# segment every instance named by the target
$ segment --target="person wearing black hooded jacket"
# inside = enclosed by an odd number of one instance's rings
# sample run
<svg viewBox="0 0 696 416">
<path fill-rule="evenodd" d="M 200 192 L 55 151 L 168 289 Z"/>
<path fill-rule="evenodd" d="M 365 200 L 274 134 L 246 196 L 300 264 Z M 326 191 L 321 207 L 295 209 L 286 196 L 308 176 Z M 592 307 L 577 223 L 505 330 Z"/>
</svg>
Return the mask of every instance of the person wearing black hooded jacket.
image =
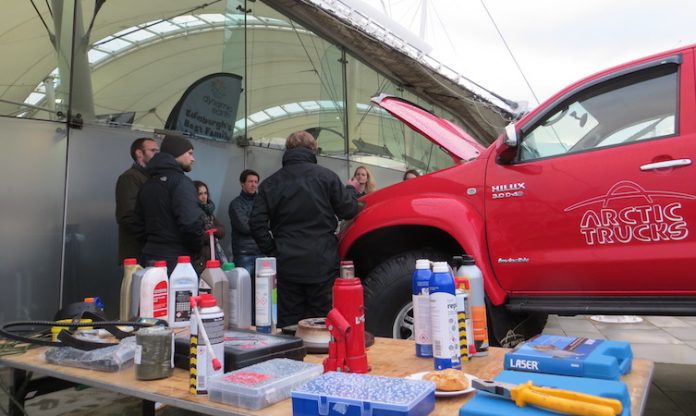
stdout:
<svg viewBox="0 0 696 416">
<path fill-rule="evenodd" d="M 263 253 L 277 258 L 278 318 L 277 327 L 292 325 L 305 318 L 326 316 L 332 306 L 331 298 L 333 282 L 339 271 L 339 259 L 335 232 L 339 219 L 352 219 L 358 212 L 356 181 L 352 179 L 346 187 L 334 172 L 317 164 L 316 154 L 316 142 L 313 136 L 304 130 L 290 134 L 286 142 L 286 149 L 282 161 L 282 168 L 261 183 L 252 211 L 249 223 L 252 235 Z"/>
<path fill-rule="evenodd" d="M 151 159 L 147 167 L 150 177 L 139 191 L 136 206 L 136 214 L 138 218 L 139 233 L 145 243 L 141 256 L 141 264 L 145 265 L 151 260 L 166 260 L 169 274 L 176 265 L 178 256 L 187 256 L 195 257 L 201 250 L 205 238 L 203 218 L 203 212 L 198 204 L 197 192 L 193 183 L 184 173 L 191 171 L 194 160 L 192 144 L 186 137 L 168 134 L 163 140 L 158 154 Z"/>
</svg>

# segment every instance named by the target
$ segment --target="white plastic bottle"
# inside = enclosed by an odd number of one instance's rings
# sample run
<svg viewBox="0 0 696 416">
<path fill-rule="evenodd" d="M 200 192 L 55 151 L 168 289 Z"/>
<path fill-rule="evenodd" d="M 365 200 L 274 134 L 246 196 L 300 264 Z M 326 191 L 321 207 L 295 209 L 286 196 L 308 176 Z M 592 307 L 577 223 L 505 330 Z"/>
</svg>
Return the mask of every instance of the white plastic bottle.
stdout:
<svg viewBox="0 0 696 416">
<path fill-rule="evenodd" d="M 446 262 L 435 262 L 433 266 L 433 273 L 431 277 L 429 286 L 432 330 L 432 335 L 434 366 L 436 370 L 442 370 L 448 368 L 460 368 L 461 366 L 457 317 L 457 306 L 455 292 L 454 279 Z"/>
<path fill-rule="evenodd" d="M 190 326 L 191 312 L 190 297 L 198 295 L 198 277 L 193 267 L 189 256 L 179 256 L 177 260 L 177 264 L 169 278 L 169 316 L 168 321 L 171 328 Z"/>
<path fill-rule="evenodd" d="M 269 260 L 261 262 L 261 267 L 256 267 L 255 288 L 255 294 L 256 328 L 257 332 L 268 333 L 272 333 L 274 324 L 273 319 L 272 307 L 273 297 L 273 290 L 275 277 L 275 273 Z"/>
<path fill-rule="evenodd" d="M 202 294 L 195 298 L 202 323 L 202 328 L 197 319 L 192 317 L 190 331 L 190 393 L 200 395 L 208 394 L 208 381 L 211 376 L 224 373 L 224 312 L 217 306 L 214 296 L 207 294 Z M 214 357 L 219 362 L 220 368 L 215 370 Z M 204 343 L 207 336 L 211 348 Z M 202 336 L 204 331 L 206 336 Z M 211 355 L 211 349 L 214 356 Z"/>
<path fill-rule="evenodd" d="M 155 266 L 151 268 L 147 268 L 142 278 L 140 290 L 140 311 L 139 316 L 143 318 L 147 317 L 168 320 L 168 289 L 167 266 L 166 261 L 156 261 Z"/>
<path fill-rule="evenodd" d="M 210 293 L 215 297 L 217 305 L 222 309 L 225 314 L 224 321 L 224 328 L 229 329 L 229 319 L 228 315 L 229 307 L 229 283 L 227 277 L 220 267 L 220 260 L 208 260 L 206 264 L 206 268 L 202 273 L 200 277 L 199 288 L 199 293 Z"/>
<path fill-rule="evenodd" d="M 239 329 L 249 329 L 252 323 L 251 318 L 252 306 L 251 279 L 247 269 L 240 267 L 235 267 L 234 263 L 223 263 L 222 268 L 228 278 L 229 284 L 229 327 Z"/>
<path fill-rule="evenodd" d="M 489 345 L 486 313 L 485 294 L 483 278 L 481 270 L 476 266 L 475 261 L 472 256 L 464 255 L 462 257 L 463 265 L 459 267 L 456 273 L 458 277 L 465 278 L 469 281 L 469 306 L 473 327 L 474 339 L 476 350 L 475 356 L 484 356 L 488 355 L 488 349 Z"/>
<path fill-rule="evenodd" d="M 123 321 L 127 321 L 138 313 L 137 309 L 134 312 L 131 308 L 133 304 L 131 297 L 132 297 L 132 290 L 133 276 L 138 270 L 142 270 L 142 267 L 138 264 L 136 258 L 126 258 L 123 262 L 124 275 L 123 275 L 120 293 L 120 301 L 119 320 Z"/>
</svg>

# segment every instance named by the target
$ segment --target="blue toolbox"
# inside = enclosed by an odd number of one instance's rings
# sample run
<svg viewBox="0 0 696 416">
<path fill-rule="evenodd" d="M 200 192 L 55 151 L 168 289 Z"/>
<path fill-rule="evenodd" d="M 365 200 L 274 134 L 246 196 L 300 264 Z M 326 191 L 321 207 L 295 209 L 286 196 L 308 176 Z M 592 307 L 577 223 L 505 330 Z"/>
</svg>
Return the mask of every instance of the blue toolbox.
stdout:
<svg viewBox="0 0 696 416">
<path fill-rule="evenodd" d="M 619 400 L 622 405 L 621 416 L 631 416 L 630 397 L 627 386 L 623 382 L 614 380 L 596 379 L 524 372 L 510 371 L 503 371 L 494 380 L 516 385 L 526 383 L 530 380 L 536 386 L 548 387 L 572 391 Z M 558 415 L 559 413 L 529 405 L 518 407 L 514 401 L 483 391 L 476 391 L 475 396 L 463 405 L 459 412 L 459 416 L 498 416 L 502 415 L 517 416 L 547 416 Z"/>
<path fill-rule="evenodd" d="M 630 371 L 633 356 L 630 344 L 624 342 L 541 334 L 516 347 L 505 355 L 504 370 L 510 370 L 563 375 L 614 380 L 618 380 L 620 376 Z"/>
<path fill-rule="evenodd" d="M 293 416 L 308 416 L 312 415 L 333 416 L 415 416 L 428 415 L 435 407 L 435 384 L 429 381 L 411 380 L 361 374 L 334 372 L 328 372 L 291 391 Z"/>
</svg>

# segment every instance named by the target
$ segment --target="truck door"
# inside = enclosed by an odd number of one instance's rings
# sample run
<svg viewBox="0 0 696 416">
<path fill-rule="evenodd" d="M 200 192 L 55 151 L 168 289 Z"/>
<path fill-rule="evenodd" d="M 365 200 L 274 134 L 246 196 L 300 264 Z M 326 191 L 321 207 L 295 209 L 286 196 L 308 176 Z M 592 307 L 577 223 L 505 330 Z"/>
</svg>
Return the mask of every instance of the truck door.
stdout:
<svg viewBox="0 0 696 416">
<path fill-rule="evenodd" d="M 551 293 L 584 295 L 620 293 L 651 294 L 692 294 L 696 292 L 696 175 L 696 147 L 693 60 L 691 49 L 678 54 L 624 68 L 612 74 L 603 74 L 561 94 L 544 109 L 521 121 L 518 128 L 519 144 L 516 154 L 509 160 L 490 158 L 487 170 L 485 204 L 491 261 L 501 286 L 515 293 Z"/>
</svg>

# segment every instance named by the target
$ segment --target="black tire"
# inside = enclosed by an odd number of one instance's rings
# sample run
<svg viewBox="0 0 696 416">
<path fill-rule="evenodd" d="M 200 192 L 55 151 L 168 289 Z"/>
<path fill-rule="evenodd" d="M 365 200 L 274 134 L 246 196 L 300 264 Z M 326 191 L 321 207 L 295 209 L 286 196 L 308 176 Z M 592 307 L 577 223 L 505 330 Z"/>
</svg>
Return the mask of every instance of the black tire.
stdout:
<svg viewBox="0 0 696 416">
<path fill-rule="evenodd" d="M 487 305 L 487 318 L 489 338 L 489 344 L 492 346 L 510 348 L 542 332 L 546 324 L 548 316 L 546 313 L 534 312 L 524 312 L 514 313 L 506 309 L 505 305 L 493 306 L 486 297 Z"/>
<path fill-rule="evenodd" d="M 366 330 L 377 336 L 407 339 L 413 339 L 413 319 L 411 299 L 411 280 L 417 259 L 428 259 L 432 261 L 445 261 L 449 258 L 445 254 L 429 250 L 415 250 L 401 253 L 386 260 L 369 272 L 364 281 L 365 291 Z"/>
</svg>

